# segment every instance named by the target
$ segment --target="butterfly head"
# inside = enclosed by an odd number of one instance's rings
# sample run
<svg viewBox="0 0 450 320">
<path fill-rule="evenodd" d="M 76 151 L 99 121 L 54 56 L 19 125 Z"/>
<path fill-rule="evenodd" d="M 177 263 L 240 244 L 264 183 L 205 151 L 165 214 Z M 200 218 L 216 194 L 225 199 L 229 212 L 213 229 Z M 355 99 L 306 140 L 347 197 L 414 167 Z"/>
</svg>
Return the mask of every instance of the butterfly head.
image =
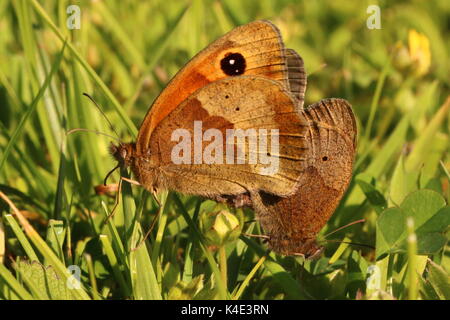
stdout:
<svg viewBox="0 0 450 320">
<path fill-rule="evenodd" d="M 132 143 L 120 143 L 116 145 L 112 143 L 111 142 L 110 149 L 110 153 L 118 162 L 121 168 L 122 167 L 126 167 L 130 166 L 133 155 L 134 149 L 134 144 Z"/>
</svg>

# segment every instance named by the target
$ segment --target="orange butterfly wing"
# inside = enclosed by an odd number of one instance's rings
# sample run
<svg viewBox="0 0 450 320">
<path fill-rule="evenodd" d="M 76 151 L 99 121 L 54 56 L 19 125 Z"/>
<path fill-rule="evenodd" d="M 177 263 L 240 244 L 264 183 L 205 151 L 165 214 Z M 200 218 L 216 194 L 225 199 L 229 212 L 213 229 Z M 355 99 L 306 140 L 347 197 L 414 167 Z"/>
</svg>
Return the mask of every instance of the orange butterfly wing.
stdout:
<svg viewBox="0 0 450 320">
<path fill-rule="evenodd" d="M 175 76 L 155 101 L 145 117 L 139 131 L 136 148 L 138 154 L 144 154 L 149 146 L 151 136 L 157 125 L 185 100 L 197 90 L 214 81 L 235 75 L 256 75 L 279 81 L 289 90 L 287 58 L 288 53 L 284 47 L 279 30 L 271 22 L 262 20 L 253 22 L 236 28 L 215 41 L 189 61 Z"/>
</svg>

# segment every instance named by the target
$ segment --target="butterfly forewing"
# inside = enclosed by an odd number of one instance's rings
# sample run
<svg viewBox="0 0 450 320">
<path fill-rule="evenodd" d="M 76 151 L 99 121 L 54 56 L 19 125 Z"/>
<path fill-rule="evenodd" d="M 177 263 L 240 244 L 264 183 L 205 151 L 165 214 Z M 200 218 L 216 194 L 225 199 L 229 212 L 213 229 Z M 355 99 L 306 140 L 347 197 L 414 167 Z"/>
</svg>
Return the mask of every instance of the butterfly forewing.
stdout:
<svg viewBox="0 0 450 320">
<path fill-rule="evenodd" d="M 144 119 L 140 129 L 136 145 L 137 150 L 143 153 L 150 143 L 152 133 L 158 124 L 182 102 L 197 90 L 210 83 L 224 78 L 243 75 L 256 75 L 279 81 L 289 89 L 287 69 L 286 54 L 279 30 L 270 21 L 256 21 L 236 28 L 215 41 L 189 61 L 170 82 L 154 103 Z"/>
<path fill-rule="evenodd" d="M 308 128 L 306 122 L 301 120 L 296 110 L 296 101 L 279 82 L 259 77 L 247 76 L 239 76 L 217 81 L 202 88 L 188 98 L 176 109 L 158 124 L 154 131 L 149 149 L 148 157 L 142 157 L 143 161 L 135 166 L 138 170 L 137 175 L 144 185 L 152 184 L 153 174 L 148 174 L 150 167 L 158 167 L 162 176 L 177 178 L 165 180 L 162 187 L 182 192 L 207 196 L 218 194 L 236 194 L 261 190 L 283 196 L 293 193 L 299 174 L 304 169 L 306 148 L 305 137 Z M 208 159 L 211 142 L 216 142 L 217 137 L 206 139 L 207 131 L 217 133 L 220 137 L 220 147 L 214 150 L 222 154 L 212 162 Z M 188 148 L 182 150 L 178 147 L 182 141 L 178 129 L 186 130 L 190 139 Z M 236 138 L 227 141 L 230 129 L 244 134 L 244 145 Z M 173 160 L 174 150 L 181 150 L 181 155 L 188 163 Z M 233 150 L 231 159 L 228 147 Z M 260 159 L 269 160 L 268 164 Z M 186 149 L 190 153 L 186 157 Z M 195 148 L 200 143 L 200 149 Z"/>
</svg>

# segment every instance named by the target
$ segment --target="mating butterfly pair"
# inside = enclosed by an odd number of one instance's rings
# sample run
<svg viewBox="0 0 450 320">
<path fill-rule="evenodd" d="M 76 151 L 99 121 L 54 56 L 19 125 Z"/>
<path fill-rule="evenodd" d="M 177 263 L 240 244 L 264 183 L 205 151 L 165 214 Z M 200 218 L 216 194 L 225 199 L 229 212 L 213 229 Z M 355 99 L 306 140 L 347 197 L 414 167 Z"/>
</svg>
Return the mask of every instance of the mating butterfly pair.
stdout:
<svg viewBox="0 0 450 320">
<path fill-rule="evenodd" d="M 195 56 L 185 67 L 180 70 L 153 104 L 141 125 L 136 143 L 120 144 L 112 148 L 113 155 L 123 166 L 130 166 L 138 182 L 151 192 L 167 189 L 228 202 L 236 206 L 246 205 L 253 207 L 267 237 L 269 246 L 277 252 L 286 255 L 300 255 L 311 256 L 321 252 L 316 240 L 317 234 L 334 212 L 351 179 L 356 145 L 356 123 L 350 104 L 342 99 L 326 99 L 307 107 L 303 107 L 306 79 L 303 61 L 294 50 L 285 48 L 279 30 L 270 21 L 256 21 L 234 29 L 211 44 Z M 235 141 L 218 141 L 220 135 L 227 136 L 229 130 L 251 130 L 253 142 L 267 141 L 267 132 L 277 132 L 272 138 L 277 142 L 276 152 L 269 150 L 266 155 L 276 160 L 277 168 L 268 174 L 263 172 L 267 164 L 248 160 L 260 157 L 262 152 L 255 149 L 249 140 L 244 146 Z M 214 148 L 209 145 L 202 145 L 184 150 L 193 162 L 173 162 L 173 152 L 180 142 L 173 139 L 173 131 L 182 128 L 190 137 L 195 136 L 199 122 L 201 134 L 215 137 Z M 199 154 L 209 154 L 216 158 L 218 151 L 232 150 L 235 162 L 224 159 L 215 162 L 195 161 Z"/>
</svg>

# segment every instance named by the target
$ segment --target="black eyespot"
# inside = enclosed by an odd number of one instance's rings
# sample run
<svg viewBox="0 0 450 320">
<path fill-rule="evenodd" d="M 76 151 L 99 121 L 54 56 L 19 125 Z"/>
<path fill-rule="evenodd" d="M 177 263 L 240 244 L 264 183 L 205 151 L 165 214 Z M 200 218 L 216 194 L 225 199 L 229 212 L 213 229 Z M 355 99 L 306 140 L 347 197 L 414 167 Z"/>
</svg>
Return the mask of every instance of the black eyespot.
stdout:
<svg viewBox="0 0 450 320">
<path fill-rule="evenodd" d="M 237 107 L 236 106 L 235 111 L 239 111 L 240 109 L 241 108 Z"/>
<path fill-rule="evenodd" d="M 227 75 L 232 76 L 240 75 L 244 73 L 246 68 L 246 61 L 244 57 L 239 53 L 227 53 L 224 58 L 220 61 L 222 71 Z"/>
<path fill-rule="evenodd" d="M 225 99 L 228 99 L 229 97 L 229 95 L 227 95 L 226 94 Z"/>
<path fill-rule="evenodd" d="M 327 155 L 326 157 L 325 155 L 322 159 L 323 161 L 327 161 L 328 159 Z"/>
</svg>

